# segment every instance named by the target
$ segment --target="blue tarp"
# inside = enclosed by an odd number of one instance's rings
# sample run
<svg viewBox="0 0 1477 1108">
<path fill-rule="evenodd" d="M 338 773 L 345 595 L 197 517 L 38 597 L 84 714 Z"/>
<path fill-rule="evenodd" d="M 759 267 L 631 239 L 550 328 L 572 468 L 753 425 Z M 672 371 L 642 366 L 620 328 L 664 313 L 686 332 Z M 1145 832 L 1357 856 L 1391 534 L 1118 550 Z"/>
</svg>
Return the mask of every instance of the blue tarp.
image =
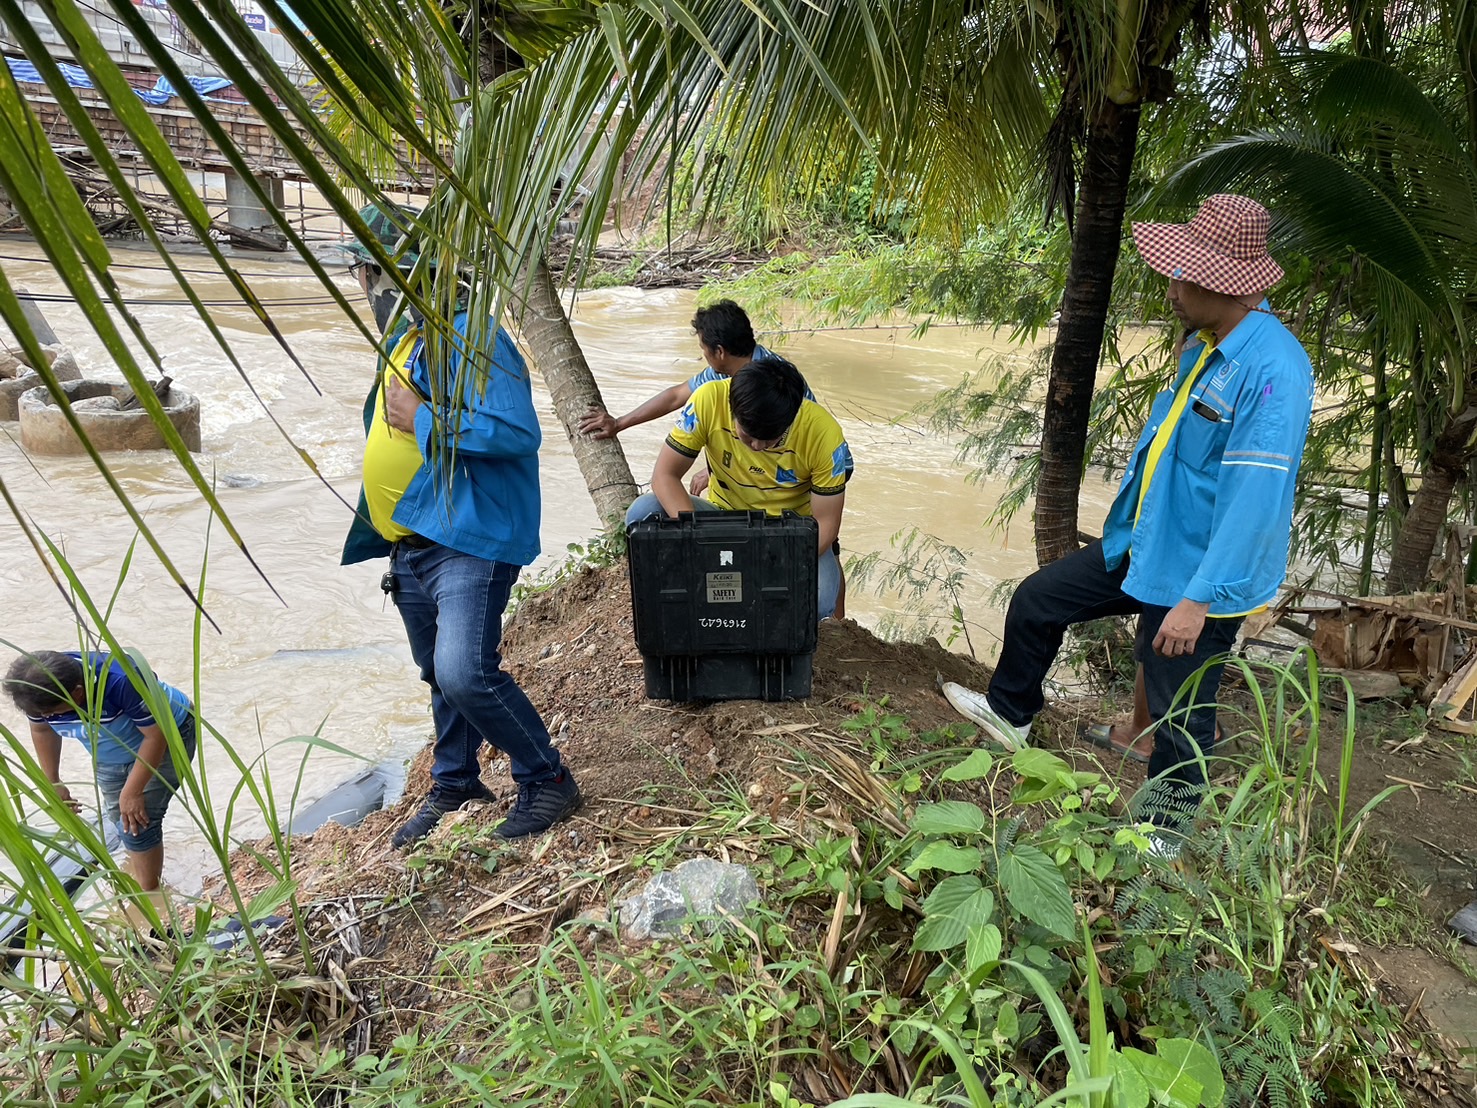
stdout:
<svg viewBox="0 0 1477 1108">
<path fill-rule="evenodd" d="M 151 91 L 136 90 L 141 99 L 156 106 L 162 105 L 178 94 L 175 88 L 167 78 L 161 76 Z M 208 96 L 209 93 L 231 86 L 233 82 L 226 78 L 194 76 L 187 79 L 195 91 L 209 100 L 219 100 L 220 98 Z"/>
<path fill-rule="evenodd" d="M 152 90 L 134 89 L 138 96 L 147 103 L 160 107 L 179 94 L 168 79 L 160 76 Z M 36 66 L 28 60 L 15 58 L 6 58 L 7 63 L 15 80 L 22 83 L 45 83 Z M 95 87 L 87 72 L 80 67 L 70 63 L 56 62 L 57 66 L 71 87 L 91 89 Z M 190 85 L 207 99 L 219 100 L 207 94 L 229 86 L 234 82 L 224 78 L 196 76 L 188 78 Z"/>
</svg>

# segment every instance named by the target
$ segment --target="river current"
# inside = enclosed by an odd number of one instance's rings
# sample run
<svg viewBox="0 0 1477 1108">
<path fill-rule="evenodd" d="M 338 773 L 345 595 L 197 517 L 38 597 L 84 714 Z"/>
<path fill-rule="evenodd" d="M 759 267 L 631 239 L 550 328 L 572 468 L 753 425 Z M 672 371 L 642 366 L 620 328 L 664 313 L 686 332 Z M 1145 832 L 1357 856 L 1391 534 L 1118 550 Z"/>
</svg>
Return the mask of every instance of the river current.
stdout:
<svg viewBox="0 0 1477 1108">
<path fill-rule="evenodd" d="M 237 259 L 311 377 L 307 380 L 243 307 L 212 309 L 254 385 L 294 443 L 312 456 L 331 489 L 307 470 L 150 253 L 115 248 L 116 277 L 176 383 L 202 400 L 203 451 L 198 460 L 262 572 L 260 576 L 234 546 L 170 456 L 138 453 L 109 456 L 108 463 L 188 581 L 205 577 L 204 604 L 220 629 L 200 632 L 198 694 L 203 713 L 270 782 L 280 805 L 309 803 L 364 766 L 357 758 L 295 740 L 313 735 L 371 761 L 403 758 L 418 749 L 431 729 L 427 697 L 412 665 L 398 617 L 379 590 L 380 562 L 341 568 L 338 555 L 357 485 L 362 442 L 361 405 L 373 375 L 374 353 L 299 262 Z M 891 550 L 891 535 L 914 526 L 972 553 L 961 596 L 979 657 L 992 660 L 1001 616 L 986 597 L 1000 583 L 1034 569 L 1028 506 L 1005 535 L 982 525 L 1004 490 L 999 481 L 968 482 L 952 441 L 905 414 L 980 367 L 1031 353 L 986 330 L 936 326 L 917 338 L 904 326 L 826 331 L 762 330 L 759 341 L 792 359 L 846 430 L 858 467 L 848 494 L 842 539 L 847 555 Z M 162 679 L 194 692 L 193 608 L 142 542 L 121 571 L 136 532 L 86 458 L 27 458 L 15 424 L 0 425 L 0 460 L 6 484 L 31 522 L 59 545 L 94 600 L 113 607 L 111 626 L 122 641 L 143 651 Z M 586 293 L 578 299 L 574 326 L 611 409 L 619 414 L 702 367 L 691 327 L 694 293 L 617 288 Z M 0 523 L 0 665 L 19 649 L 77 649 L 76 622 L 11 517 Z M 596 514 L 538 376 L 534 387 L 544 429 L 542 558 L 528 573 L 549 568 L 596 529 Z M 177 803 L 166 821 L 166 881 L 189 892 L 214 865 L 191 818 Z M 89 378 L 121 378 L 74 306 L 47 302 L 44 313 Z M 32 245 L 10 242 L 0 248 L 8 280 L 36 294 L 65 294 L 60 281 Z M 663 419 L 621 436 L 634 474 L 644 482 L 666 429 Z M 872 627 L 904 607 L 901 599 L 853 586 L 847 614 Z M 207 739 L 202 759 L 221 811 L 240 776 L 228 758 Z M 206 301 L 229 301 L 232 293 L 205 257 L 185 254 L 179 260 Z M 63 756 L 63 776 L 80 796 L 91 791 L 87 754 L 72 743 Z M 1100 520 L 1113 491 L 1094 480 L 1084 495 L 1084 527 Z M 230 832 L 240 840 L 262 834 L 262 818 L 244 797 Z M 24 720 L 6 698 L 0 705 L 0 722 L 25 739 Z M 340 268 L 340 287 L 358 294 Z"/>
</svg>

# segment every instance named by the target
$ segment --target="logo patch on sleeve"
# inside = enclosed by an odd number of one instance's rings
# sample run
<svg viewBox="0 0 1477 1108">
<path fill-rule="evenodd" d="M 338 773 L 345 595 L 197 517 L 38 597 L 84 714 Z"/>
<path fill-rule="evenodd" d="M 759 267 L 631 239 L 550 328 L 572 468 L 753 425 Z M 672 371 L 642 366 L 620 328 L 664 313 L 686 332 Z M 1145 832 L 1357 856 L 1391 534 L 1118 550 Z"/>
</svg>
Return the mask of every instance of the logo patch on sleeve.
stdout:
<svg viewBox="0 0 1477 1108">
<path fill-rule="evenodd" d="M 696 430 L 699 422 L 697 414 L 693 405 L 689 402 L 683 409 L 678 418 L 677 425 L 684 432 L 691 433 Z"/>
</svg>

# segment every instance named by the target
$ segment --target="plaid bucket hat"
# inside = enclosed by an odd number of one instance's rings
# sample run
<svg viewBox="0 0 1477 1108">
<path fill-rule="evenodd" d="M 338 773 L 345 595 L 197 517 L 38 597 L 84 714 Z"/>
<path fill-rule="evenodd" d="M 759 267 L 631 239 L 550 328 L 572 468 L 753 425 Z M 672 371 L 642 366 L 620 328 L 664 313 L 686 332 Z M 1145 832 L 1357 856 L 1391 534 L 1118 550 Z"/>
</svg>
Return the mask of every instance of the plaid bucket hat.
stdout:
<svg viewBox="0 0 1477 1108">
<path fill-rule="evenodd" d="M 419 210 L 408 206 L 390 203 L 383 206 L 371 203 L 360 210 L 359 215 L 386 252 L 393 255 L 403 236 L 402 228 L 420 215 Z M 362 242 L 352 241 L 341 244 L 341 248 L 359 260 L 376 264 L 374 258 Z M 399 267 L 408 269 L 413 266 L 420 256 L 412 233 L 412 240 L 398 260 Z"/>
<path fill-rule="evenodd" d="M 1189 224 L 1133 222 L 1132 232 L 1136 248 L 1146 263 L 1155 271 L 1173 279 L 1187 281 L 1219 293 L 1235 296 L 1264 293 L 1281 279 L 1284 271 L 1271 257 L 1266 249 L 1271 217 L 1264 206 L 1248 198 L 1233 194 L 1216 194 L 1207 198 Z"/>
</svg>

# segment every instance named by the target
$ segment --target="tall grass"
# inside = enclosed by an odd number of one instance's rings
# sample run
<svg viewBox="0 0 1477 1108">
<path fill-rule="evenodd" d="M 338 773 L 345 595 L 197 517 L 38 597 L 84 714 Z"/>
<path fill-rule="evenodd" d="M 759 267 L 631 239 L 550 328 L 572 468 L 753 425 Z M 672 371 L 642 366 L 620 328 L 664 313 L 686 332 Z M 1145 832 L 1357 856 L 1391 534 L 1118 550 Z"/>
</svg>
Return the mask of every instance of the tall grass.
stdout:
<svg viewBox="0 0 1477 1108">
<path fill-rule="evenodd" d="M 0 876 L 0 891 L 25 904 L 31 916 L 20 949 L 9 951 L 10 971 L 0 981 L 8 996 L 0 1006 L 0 1085 L 7 1105 L 54 1103 L 57 1099 L 104 1103 L 257 1103 L 261 1085 L 299 1087 L 318 1065 L 302 1043 L 314 1040 L 311 994 L 329 987 L 297 899 L 287 831 L 268 764 L 269 746 L 249 760 L 201 711 L 201 609 L 195 610 L 193 688 L 199 752 L 189 759 L 160 679 L 142 653 L 125 645 L 109 623 L 132 562 L 133 545 L 126 551 L 110 593 L 99 604 L 54 542 L 42 537 L 78 618 L 77 649 L 106 652 L 120 665 L 164 732 L 180 784 L 170 811 L 186 811 L 223 877 L 221 886 L 237 919 L 251 922 L 287 910 L 295 937 L 296 959 L 269 953 L 254 926 L 240 929 L 237 948 L 222 952 L 210 946 L 210 932 L 221 914 L 211 902 L 200 902 L 182 916 L 169 899 L 145 894 L 109 848 L 101 827 L 59 800 L 36 760 L 29 738 L 0 727 L 0 847 L 9 863 Z M 269 878 L 261 892 L 248 898 L 231 875 L 231 856 L 240 844 L 234 831 L 247 798 L 265 823 L 270 848 L 254 852 Z M 48 860 L 53 853 L 95 865 L 95 877 L 78 903 L 63 887 Z M 208 745 L 229 760 L 231 780 L 211 783 L 203 750 Z M 357 756 L 312 734 L 283 741 L 304 747 Z M 97 711 L 102 690 L 85 666 L 86 710 Z M 16 652 L 54 644 L 4 643 Z M 206 596 L 203 558 L 197 596 Z M 291 797 L 301 783 L 301 762 Z"/>
<path fill-rule="evenodd" d="M 691 789 L 687 827 L 631 848 L 648 866 L 668 865 L 694 844 L 740 840 L 753 844 L 767 904 L 724 929 L 633 946 L 612 923 L 575 920 L 527 944 L 436 936 L 423 1012 L 392 1012 L 370 1045 L 343 1037 L 345 998 L 352 987 L 328 952 L 320 909 L 300 904 L 287 834 L 263 760 L 242 758 L 201 716 L 200 738 L 227 752 L 234 780 L 208 782 L 202 759 L 181 766 L 181 800 L 223 869 L 230 908 L 245 919 L 287 909 L 291 950 L 247 932 L 239 950 L 215 950 L 204 938 L 217 912 L 201 904 L 191 920 L 159 913 L 104 852 L 95 827 L 56 801 L 25 743 L 6 733 L 11 756 L 0 761 L 0 844 L 12 860 L 10 887 L 36 904 L 36 921 L 6 983 L 12 998 L 0 1016 L 0 1084 L 8 1104 L 455 1105 L 866 1105 L 1116 1108 L 1140 1104 L 1400 1104 L 1399 1090 L 1386 1071 L 1399 1023 L 1319 944 L 1349 887 L 1362 832 L 1383 794 L 1356 808 L 1350 795 L 1355 736 L 1348 696 L 1336 776 L 1319 772 L 1319 745 L 1329 740 L 1316 661 L 1304 654 L 1282 668 L 1238 662 L 1250 693 L 1243 724 L 1251 756 L 1206 761 L 1214 786 L 1179 869 L 1153 860 L 1114 783 L 1037 749 L 998 759 L 953 731 L 918 735 L 885 704 L 866 704 L 840 733 L 789 734 L 765 755 L 794 784 L 784 805 L 756 809 L 742 781 Z M 169 718 L 157 677 L 107 627 L 115 593 L 99 606 L 52 547 L 88 629 L 78 645 L 114 652 L 161 721 Z M 250 899 L 229 876 L 233 825 L 248 798 L 268 820 L 267 889 Z M 101 879 L 116 899 L 82 910 L 60 893 L 44 856 L 70 842 L 102 855 Z M 509 848 L 472 826 L 428 866 L 412 866 L 420 888 L 472 857 L 482 873 Z M 107 922 L 108 908 L 127 903 L 149 922 L 143 933 Z"/>
</svg>

